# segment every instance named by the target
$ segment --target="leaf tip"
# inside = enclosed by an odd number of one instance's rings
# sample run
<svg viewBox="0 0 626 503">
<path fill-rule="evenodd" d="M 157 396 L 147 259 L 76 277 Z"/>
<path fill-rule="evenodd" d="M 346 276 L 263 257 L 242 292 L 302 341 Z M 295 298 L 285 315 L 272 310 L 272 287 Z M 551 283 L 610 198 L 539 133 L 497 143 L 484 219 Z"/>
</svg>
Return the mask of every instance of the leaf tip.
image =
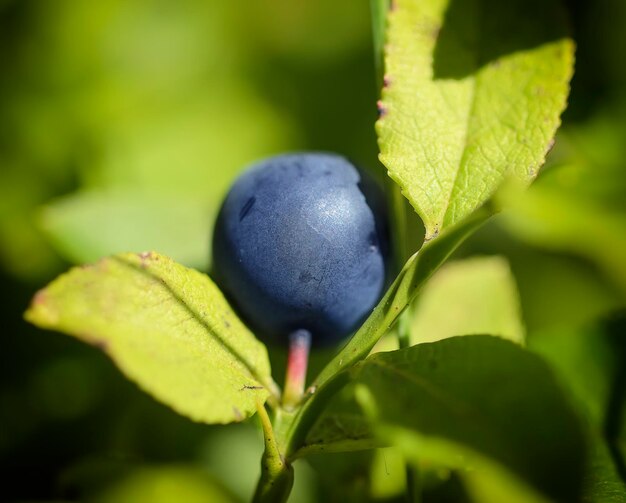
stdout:
<svg viewBox="0 0 626 503">
<path fill-rule="evenodd" d="M 36 292 L 23 316 L 26 321 L 34 325 L 41 327 L 46 327 L 55 325 L 58 321 L 59 317 L 58 311 L 52 308 L 50 304 L 46 290 L 43 289 Z"/>
<path fill-rule="evenodd" d="M 440 232 L 440 228 L 438 224 L 433 224 L 435 225 L 427 225 L 426 227 L 426 231 L 424 239 L 424 244 L 438 237 L 438 236 Z"/>
</svg>

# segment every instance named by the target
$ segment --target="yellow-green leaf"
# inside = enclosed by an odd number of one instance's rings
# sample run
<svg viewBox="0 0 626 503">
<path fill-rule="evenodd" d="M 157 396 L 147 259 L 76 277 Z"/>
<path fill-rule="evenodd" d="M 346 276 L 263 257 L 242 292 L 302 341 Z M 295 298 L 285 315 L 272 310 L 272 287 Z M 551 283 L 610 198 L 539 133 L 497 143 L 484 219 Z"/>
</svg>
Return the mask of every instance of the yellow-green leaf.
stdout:
<svg viewBox="0 0 626 503">
<path fill-rule="evenodd" d="M 515 0 L 508 2 L 493 0 L 397 0 L 390 12 L 385 55 L 385 86 L 379 106 L 381 115 L 377 125 L 382 162 L 424 221 L 427 239 L 434 237 L 443 229 L 462 219 L 489 198 L 506 177 L 510 176 L 523 183 L 530 183 L 537 174 L 560 121 L 559 117 L 565 106 L 573 65 L 573 43 L 565 34 L 563 15 L 555 0 Z"/>
<path fill-rule="evenodd" d="M 490 257 L 476 257 L 446 264 L 429 280 L 418 299 L 411 328 L 412 343 L 429 342 L 459 335 L 492 334 L 520 343 L 524 341 L 524 327 L 522 323 L 518 291 L 508 263 L 505 258 L 497 256 Z"/>
<path fill-rule="evenodd" d="M 219 290 L 207 276 L 197 271 L 183 267 L 165 256 L 150 252 L 139 254 L 122 254 L 103 259 L 93 265 L 74 268 L 62 275 L 37 294 L 25 315 L 27 320 L 43 328 L 52 329 L 72 335 L 103 350 L 129 378 L 154 397 L 193 420 L 210 423 L 225 423 L 241 420 L 253 414 L 259 401 L 264 402 L 273 390 L 269 362 L 266 349 L 239 320 Z"/>
</svg>

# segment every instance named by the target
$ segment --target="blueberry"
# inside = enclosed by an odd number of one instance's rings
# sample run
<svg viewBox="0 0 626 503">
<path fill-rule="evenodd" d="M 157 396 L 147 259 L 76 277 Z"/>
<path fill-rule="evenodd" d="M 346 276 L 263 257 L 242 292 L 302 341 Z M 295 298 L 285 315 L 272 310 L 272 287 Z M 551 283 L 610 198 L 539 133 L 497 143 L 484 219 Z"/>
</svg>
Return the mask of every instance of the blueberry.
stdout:
<svg viewBox="0 0 626 503">
<path fill-rule="evenodd" d="M 334 342 L 353 332 L 370 312 L 380 298 L 385 282 L 388 243 L 383 198 L 379 188 L 363 178 L 361 173 L 344 157 L 326 153 L 298 153 L 278 156 L 259 162 L 242 174 L 225 198 L 216 223 L 213 239 L 213 276 L 243 317 L 257 332 L 277 342 L 284 343 L 291 332 L 302 328 L 310 332 L 316 345 Z"/>
</svg>

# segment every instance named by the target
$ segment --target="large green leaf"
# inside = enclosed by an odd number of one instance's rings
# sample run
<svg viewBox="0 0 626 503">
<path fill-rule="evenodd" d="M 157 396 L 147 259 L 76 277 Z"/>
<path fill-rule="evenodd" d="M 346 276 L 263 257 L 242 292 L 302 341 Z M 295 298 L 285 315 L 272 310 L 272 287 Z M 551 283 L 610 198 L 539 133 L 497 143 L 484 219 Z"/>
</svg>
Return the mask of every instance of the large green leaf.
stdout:
<svg viewBox="0 0 626 503">
<path fill-rule="evenodd" d="M 390 12 L 385 64 L 385 86 L 379 106 L 381 116 L 377 124 L 382 161 L 424 221 L 427 239 L 435 236 L 446 227 L 458 221 L 486 201 L 506 177 L 511 176 L 523 183 L 532 182 L 543 162 L 565 106 L 573 64 L 573 43 L 565 34 L 563 16 L 555 0 L 513 0 L 509 2 L 494 0 L 397 0 Z"/>
<path fill-rule="evenodd" d="M 475 459 L 483 459 L 544 494 L 560 501 L 576 501 L 584 457 L 582 431 L 577 418 L 550 370 L 540 358 L 509 341 L 489 336 L 465 336 L 419 345 L 403 350 L 374 354 L 353 368 L 353 377 L 364 386 L 367 410 L 381 424 L 379 431 L 384 437 L 406 448 L 410 456 L 431 459 L 457 467 L 470 467 Z"/>
<path fill-rule="evenodd" d="M 273 391 L 267 350 L 246 328 L 234 313 L 219 290 L 206 275 L 184 267 L 157 253 L 119 254 L 102 260 L 93 265 L 74 268 L 54 281 L 36 295 L 25 316 L 27 320 L 41 327 L 68 333 L 105 351 L 126 375 L 155 397 L 179 412 L 195 420 L 210 423 L 224 423 L 241 420 L 253 413 L 259 401 L 264 402 Z"/>
<path fill-rule="evenodd" d="M 516 285 L 507 261 L 503 257 L 494 256 L 490 257 L 476 257 L 444 265 L 428 282 L 418 299 L 411 327 L 412 343 L 430 342 L 458 335 L 483 334 L 487 333 L 500 336 L 519 343 L 524 342 L 524 327 L 522 323 L 519 298 Z"/>
<path fill-rule="evenodd" d="M 45 206 L 41 216 L 42 227 L 58 250 L 68 259 L 76 263 L 92 262 L 101 257 L 132 250 L 156 249 L 189 267 L 206 269 L 209 262 L 211 231 L 220 196 L 201 198 L 177 195 L 136 191 L 88 191 L 65 197 Z"/>
</svg>

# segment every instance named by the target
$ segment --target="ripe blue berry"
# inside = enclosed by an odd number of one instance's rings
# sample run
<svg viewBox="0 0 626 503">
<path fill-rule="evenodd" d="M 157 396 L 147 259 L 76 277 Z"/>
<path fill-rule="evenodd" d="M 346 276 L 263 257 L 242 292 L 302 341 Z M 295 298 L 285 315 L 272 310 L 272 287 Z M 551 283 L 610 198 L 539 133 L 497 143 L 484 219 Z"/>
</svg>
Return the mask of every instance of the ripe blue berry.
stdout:
<svg viewBox="0 0 626 503">
<path fill-rule="evenodd" d="M 302 328 L 311 332 L 314 344 L 324 344 L 339 340 L 355 330 L 373 308 L 380 297 L 384 286 L 388 243 L 382 195 L 377 187 L 366 181 L 353 165 L 341 156 L 324 153 L 303 153 L 276 156 L 254 165 L 236 181 L 224 201 L 216 223 L 213 239 L 214 276 L 246 321 L 258 332 L 278 342 L 285 342 L 291 332 Z"/>
</svg>

